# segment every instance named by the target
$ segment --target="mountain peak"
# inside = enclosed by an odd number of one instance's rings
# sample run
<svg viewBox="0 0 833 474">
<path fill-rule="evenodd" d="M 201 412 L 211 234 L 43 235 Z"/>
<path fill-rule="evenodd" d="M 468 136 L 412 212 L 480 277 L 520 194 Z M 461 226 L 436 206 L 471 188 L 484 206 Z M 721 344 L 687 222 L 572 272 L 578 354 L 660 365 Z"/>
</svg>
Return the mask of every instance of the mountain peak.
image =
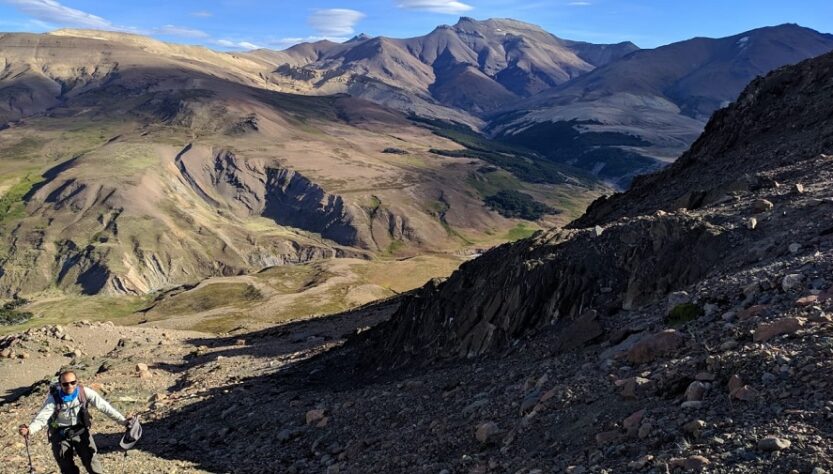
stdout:
<svg viewBox="0 0 833 474">
<path fill-rule="evenodd" d="M 490 18 L 483 20 L 478 20 L 471 17 L 462 16 L 454 26 L 455 27 L 471 26 L 485 28 L 502 28 L 513 29 L 532 30 L 543 31 L 543 28 L 537 25 L 509 18 Z"/>
<path fill-rule="evenodd" d="M 163 43 L 151 37 L 130 33 L 104 30 L 86 29 L 62 28 L 46 33 L 51 36 L 59 36 L 80 38 L 107 41 L 119 41 L 137 43 L 135 42 L 146 43 Z"/>
<path fill-rule="evenodd" d="M 348 40 L 346 43 L 359 42 L 368 40 L 374 38 L 364 33 L 361 33 L 357 35 Z"/>
</svg>

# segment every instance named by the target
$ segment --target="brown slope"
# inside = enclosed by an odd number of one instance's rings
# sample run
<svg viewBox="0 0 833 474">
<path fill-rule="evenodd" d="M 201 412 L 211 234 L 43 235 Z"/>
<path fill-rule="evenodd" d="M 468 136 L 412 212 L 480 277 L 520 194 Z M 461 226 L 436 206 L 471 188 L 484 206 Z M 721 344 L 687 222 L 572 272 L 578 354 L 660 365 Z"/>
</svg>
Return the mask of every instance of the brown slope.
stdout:
<svg viewBox="0 0 833 474">
<path fill-rule="evenodd" d="M 0 57 L 4 66 L 0 79 L 0 121 L 4 122 L 39 112 L 59 104 L 65 99 L 102 86 L 125 70 L 154 69 L 175 71 L 171 76 L 177 76 L 180 83 L 187 81 L 187 73 L 204 74 L 242 85 L 268 88 L 269 84 L 259 77 L 259 73 L 267 67 L 266 63 L 210 50 L 206 48 L 165 43 L 144 36 L 91 30 L 59 30 L 48 34 L 32 34 L 24 33 L 6 34 L 0 37 Z"/>
<path fill-rule="evenodd" d="M 504 218 L 486 207 L 474 183 L 484 162 L 439 156 L 429 150 L 460 147 L 410 123 L 401 113 L 358 98 L 343 96 L 311 97 L 275 92 L 272 84 L 249 72 L 260 67 L 258 62 L 196 48 L 169 45 L 139 37 L 96 32 L 66 32 L 60 35 L 5 35 L 0 53 L 6 67 L 0 83 L 0 96 L 29 100 L 24 106 L 10 99 L 0 150 L 0 292 L 32 294 L 51 286 L 73 293 L 144 293 L 205 278 L 256 271 L 265 267 L 344 255 L 411 256 L 425 251 L 454 252 L 466 246 L 503 239 L 520 221 Z M 546 196 L 549 188 L 527 185 L 502 172 L 512 186 Z M 589 190 L 570 187 L 558 191 L 586 195 Z M 402 153 L 382 153 L 391 146 Z"/>
<path fill-rule="evenodd" d="M 621 93 L 663 97 L 677 104 L 683 114 L 700 119 L 707 118 L 715 109 L 734 99 L 750 80 L 781 66 L 823 54 L 833 49 L 833 36 L 791 24 L 762 28 L 719 39 L 696 38 L 649 50 L 643 50 L 630 54 L 560 88 L 545 92 L 523 106 L 530 109 L 567 104 L 574 101 L 588 101 Z"/>
</svg>

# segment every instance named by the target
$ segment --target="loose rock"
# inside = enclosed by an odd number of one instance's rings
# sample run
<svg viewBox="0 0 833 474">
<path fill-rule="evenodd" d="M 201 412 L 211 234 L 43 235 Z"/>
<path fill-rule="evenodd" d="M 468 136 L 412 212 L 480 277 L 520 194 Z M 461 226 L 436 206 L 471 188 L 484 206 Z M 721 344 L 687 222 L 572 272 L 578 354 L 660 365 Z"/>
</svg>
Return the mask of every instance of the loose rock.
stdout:
<svg viewBox="0 0 833 474">
<path fill-rule="evenodd" d="M 765 342 L 775 337 L 782 335 L 795 333 L 803 327 L 805 323 L 804 319 L 793 317 L 788 318 L 783 318 L 770 323 L 763 323 L 758 326 L 753 336 L 753 341 L 758 342 Z"/>
<path fill-rule="evenodd" d="M 765 199 L 758 199 L 753 201 L 751 205 L 752 211 L 755 213 L 761 213 L 769 211 L 773 209 L 774 205 L 772 202 Z"/>
<path fill-rule="evenodd" d="M 682 346 L 684 340 L 682 335 L 676 330 L 670 329 L 647 336 L 635 344 L 627 353 L 627 358 L 630 362 L 637 363 L 643 363 L 652 361 L 661 356 L 674 354 L 673 353 Z"/>
<path fill-rule="evenodd" d="M 771 435 L 758 441 L 757 445 L 759 449 L 766 451 L 778 451 L 786 449 L 791 446 L 791 441 Z"/>
<path fill-rule="evenodd" d="M 479 425 L 476 430 L 475 436 L 478 441 L 483 444 L 489 444 L 494 442 L 501 436 L 501 431 L 497 424 L 493 422 L 486 422 Z"/>
<path fill-rule="evenodd" d="M 685 393 L 686 401 L 701 401 L 705 392 L 706 387 L 704 383 L 697 381 L 693 381 L 688 387 Z"/>
</svg>

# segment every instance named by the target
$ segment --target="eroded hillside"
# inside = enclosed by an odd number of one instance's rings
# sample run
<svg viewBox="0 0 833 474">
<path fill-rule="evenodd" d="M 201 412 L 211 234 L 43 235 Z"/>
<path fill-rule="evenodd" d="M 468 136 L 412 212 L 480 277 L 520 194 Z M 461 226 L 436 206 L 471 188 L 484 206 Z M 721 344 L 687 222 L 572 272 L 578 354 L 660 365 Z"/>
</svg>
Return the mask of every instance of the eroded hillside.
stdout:
<svg viewBox="0 0 833 474">
<path fill-rule="evenodd" d="M 0 291 L 5 295 L 32 294 L 50 287 L 86 294 L 144 294 L 215 276 L 240 275 L 272 266 L 338 257 L 405 257 L 427 252 L 452 252 L 492 245 L 516 229 L 565 222 L 604 189 L 580 174 L 534 182 L 475 154 L 454 155 L 467 149 L 391 109 L 346 96 L 307 97 L 282 93 L 258 75 L 261 62 L 201 48 L 170 45 L 137 36 L 98 32 L 65 31 L 46 35 L 10 34 L 0 38 L 5 69 L 1 80 L 6 124 L 0 144 L 3 200 L 0 204 Z M 546 210 L 530 218 L 541 224 L 529 224 L 484 202 L 499 191 L 522 192 L 530 202 L 540 202 Z"/>
</svg>

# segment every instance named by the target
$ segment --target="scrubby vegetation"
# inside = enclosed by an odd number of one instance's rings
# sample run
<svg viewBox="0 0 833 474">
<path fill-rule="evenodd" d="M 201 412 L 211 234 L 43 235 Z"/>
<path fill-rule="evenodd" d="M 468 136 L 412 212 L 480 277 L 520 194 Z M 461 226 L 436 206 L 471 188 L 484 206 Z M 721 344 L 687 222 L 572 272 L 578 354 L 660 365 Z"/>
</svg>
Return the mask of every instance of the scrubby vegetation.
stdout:
<svg viewBox="0 0 833 474">
<path fill-rule="evenodd" d="M 534 234 L 540 229 L 537 227 L 530 226 L 529 224 L 522 222 L 513 228 L 508 231 L 505 237 L 507 241 L 515 241 L 530 237 Z"/>
<path fill-rule="evenodd" d="M 0 198 L 0 225 L 7 220 L 24 217 L 25 215 L 23 199 L 37 182 L 34 178 L 27 176 L 20 181 L 20 182 L 13 186 L 4 194 Z"/>
<path fill-rule="evenodd" d="M 661 163 L 656 160 L 622 148 L 631 147 L 647 146 L 651 144 L 640 137 L 623 133 L 605 132 L 592 132 L 580 130 L 582 126 L 594 125 L 598 122 L 573 120 L 569 121 L 539 123 L 513 135 L 506 135 L 496 140 L 508 146 L 522 146 L 543 156 L 546 161 L 573 164 L 604 179 L 613 179 L 635 173 L 655 170 L 661 167 Z"/>
<path fill-rule="evenodd" d="M 515 218 L 520 218 L 530 220 L 536 220 L 547 214 L 554 214 L 558 212 L 554 209 L 546 205 L 535 200 L 532 196 L 518 191 L 510 190 L 505 190 L 485 198 L 484 202 L 490 207 L 506 217 Z"/>
<path fill-rule="evenodd" d="M 666 323 L 672 326 L 678 326 L 697 319 L 704 314 L 703 308 L 691 303 L 683 303 L 685 304 L 680 304 L 674 307 L 666 318 Z"/>
<path fill-rule="evenodd" d="M 523 181 L 530 183 L 562 184 L 570 179 L 570 175 L 563 172 L 563 166 L 545 161 L 536 160 L 524 155 L 500 153 L 474 149 L 452 150 L 429 149 L 430 152 L 438 155 L 459 158 L 470 158 L 479 159 L 496 166 L 507 170 Z"/>
<path fill-rule="evenodd" d="M 170 314 L 187 314 L 206 311 L 225 306 L 238 306 L 256 302 L 263 299 L 263 295 L 260 290 L 251 284 L 241 283 L 224 283 L 212 283 L 204 285 L 158 304 L 154 309 Z"/>
<path fill-rule="evenodd" d="M 4 304 L 0 309 L 0 326 L 9 326 L 23 323 L 31 319 L 33 315 L 31 312 L 19 311 L 16 309 L 26 304 L 28 301 L 17 296 L 15 296 L 13 300 Z"/>
<path fill-rule="evenodd" d="M 243 291 L 242 296 L 245 301 L 259 301 L 263 299 L 263 295 L 261 291 L 257 288 L 251 285 L 247 285 Z"/>
<path fill-rule="evenodd" d="M 388 148 L 383 149 L 382 153 L 391 154 L 398 154 L 403 155 L 408 153 L 407 151 L 399 148 L 392 147 L 388 147 Z"/>
</svg>

